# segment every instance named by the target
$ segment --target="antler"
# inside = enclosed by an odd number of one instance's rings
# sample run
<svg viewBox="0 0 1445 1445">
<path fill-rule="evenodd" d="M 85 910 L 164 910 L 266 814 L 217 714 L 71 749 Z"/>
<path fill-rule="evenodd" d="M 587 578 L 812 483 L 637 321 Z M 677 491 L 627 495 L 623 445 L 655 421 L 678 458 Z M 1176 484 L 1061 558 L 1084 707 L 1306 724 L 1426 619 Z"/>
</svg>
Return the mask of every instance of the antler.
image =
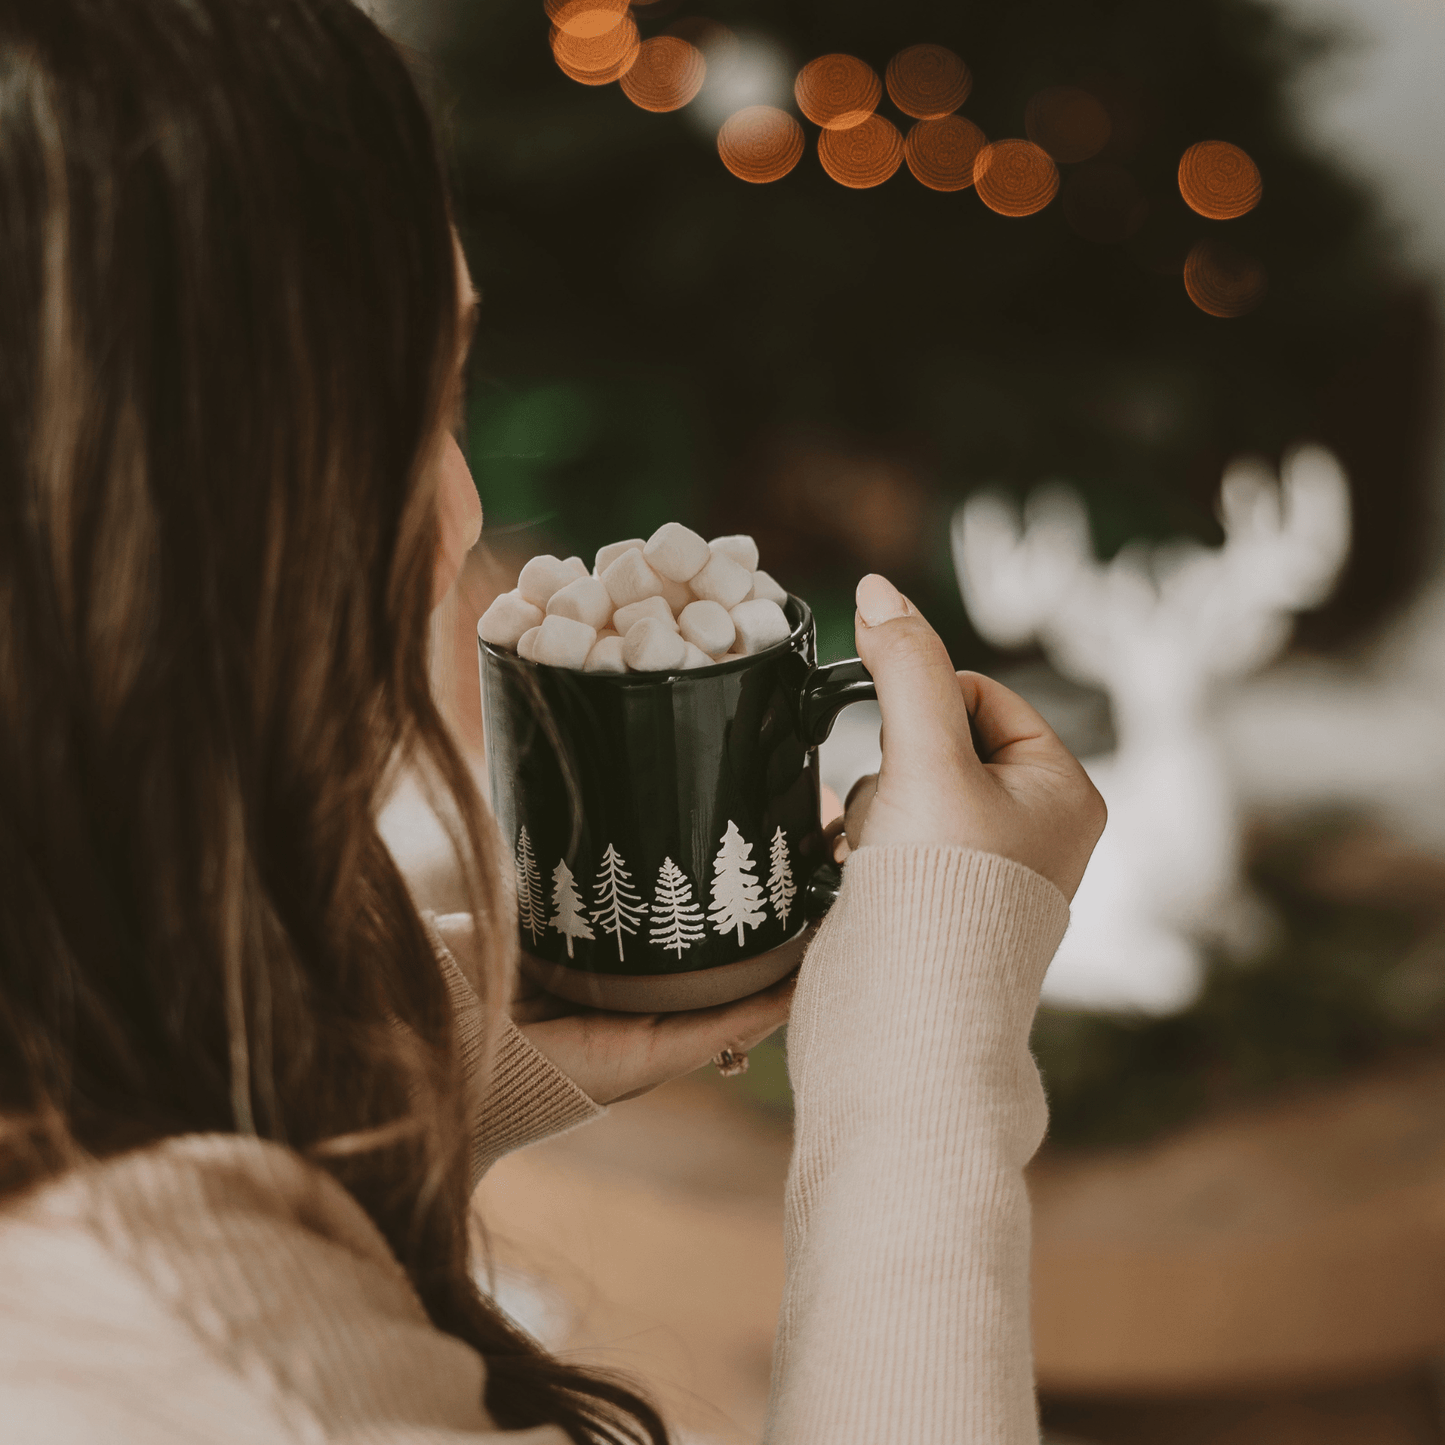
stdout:
<svg viewBox="0 0 1445 1445">
<path fill-rule="evenodd" d="M 1349 489 L 1337 460 L 1321 447 L 1302 447 L 1286 458 L 1279 486 L 1257 462 L 1238 461 L 1225 472 L 1219 501 L 1226 545 L 1211 549 L 1191 543 L 1126 547 L 1105 567 L 1094 559 L 1084 507 L 1072 489 L 1056 484 L 1033 493 L 1022 519 L 1007 498 L 977 494 L 954 512 L 952 550 L 965 604 L 980 634 L 996 645 L 1015 648 L 1036 639 L 1044 644 L 1060 669 L 1082 681 L 1109 683 L 1120 667 L 1132 667 L 1154 651 L 1167 651 L 1173 669 L 1190 662 L 1201 676 L 1242 675 L 1268 660 L 1288 636 L 1291 613 L 1314 606 L 1327 595 L 1348 552 L 1350 525 Z"/>
</svg>

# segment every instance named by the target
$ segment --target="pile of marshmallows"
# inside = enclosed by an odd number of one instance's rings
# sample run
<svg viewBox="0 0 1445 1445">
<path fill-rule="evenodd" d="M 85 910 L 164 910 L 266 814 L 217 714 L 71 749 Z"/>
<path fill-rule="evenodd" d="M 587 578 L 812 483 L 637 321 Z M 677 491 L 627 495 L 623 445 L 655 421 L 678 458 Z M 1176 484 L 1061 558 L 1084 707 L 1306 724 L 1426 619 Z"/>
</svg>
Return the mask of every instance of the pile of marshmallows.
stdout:
<svg viewBox="0 0 1445 1445">
<path fill-rule="evenodd" d="M 599 549 L 592 574 L 580 557 L 535 556 L 522 569 L 516 589 L 497 598 L 480 620 L 477 632 L 486 643 L 514 649 L 524 660 L 594 672 L 672 672 L 707 666 L 759 652 L 788 638 L 791 629 L 782 608 L 788 594 L 765 572 L 758 569 L 759 551 L 751 536 L 736 535 L 707 540 L 681 524 L 670 521 L 649 538 L 617 542 Z"/>
</svg>

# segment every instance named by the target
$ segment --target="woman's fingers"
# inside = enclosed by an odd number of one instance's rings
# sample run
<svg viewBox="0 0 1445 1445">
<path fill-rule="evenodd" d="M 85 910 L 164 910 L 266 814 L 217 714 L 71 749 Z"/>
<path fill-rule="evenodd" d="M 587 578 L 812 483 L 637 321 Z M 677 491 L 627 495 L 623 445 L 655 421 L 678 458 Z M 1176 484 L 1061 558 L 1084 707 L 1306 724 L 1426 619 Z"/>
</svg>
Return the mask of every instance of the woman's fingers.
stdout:
<svg viewBox="0 0 1445 1445">
<path fill-rule="evenodd" d="M 869 774 L 858 779 L 848 793 L 843 822 L 849 850 L 860 846 L 863 827 L 878 787 L 879 779 L 877 774 Z"/>
<path fill-rule="evenodd" d="M 993 679 L 974 672 L 959 672 L 957 682 L 971 721 L 981 760 L 993 763 L 1034 762 L 1052 754 L 1071 756 L 1041 715 L 1024 699 Z"/>
<path fill-rule="evenodd" d="M 906 757 L 928 766 L 958 756 L 960 748 L 971 755 L 967 714 L 948 652 L 932 627 L 885 578 L 871 573 L 858 584 L 855 638 L 860 657 L 873 677 L 883 719 L 885 772 L 891 759 Z"/>
</svg>

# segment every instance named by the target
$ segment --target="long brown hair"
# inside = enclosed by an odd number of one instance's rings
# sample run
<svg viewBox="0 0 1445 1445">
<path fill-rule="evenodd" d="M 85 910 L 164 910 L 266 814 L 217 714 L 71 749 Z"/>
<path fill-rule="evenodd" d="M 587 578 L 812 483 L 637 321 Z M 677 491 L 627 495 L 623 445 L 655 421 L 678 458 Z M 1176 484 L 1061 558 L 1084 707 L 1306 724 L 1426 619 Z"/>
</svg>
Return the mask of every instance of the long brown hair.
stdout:
<svg viewBox="0 0 1445 1445">
<path fill-rule="evenodd" d="M 230 1131 L 282 1142 L 328 1168 L 369 1211 L 408 1271 L 433 1322 L 486 1356 L 488 1410 L 506 1428 L 556 1422 L 576 1441 L 666 1441 L 657 1413 L 616 1380 L 564 1366 L 507 1322 L 472 1284 L 467 1249 L 467 1139 L 450 1007 L 425 929 L 374 823 L 378 798 L 399 758 L 423 768 L 450 800 L 493 981 L 505 976 L 512 926 L 493 831 L 428 688 L 426 645 L 437 518 L 428 462 L 444 422 L 459 346 L 454 257 L 444 179 L 428 117 L 398 52 L 348 0 L 8 0 L 0 28 L 0 1197 L 76 1165 L 183 1132 Z"/>
</svg>

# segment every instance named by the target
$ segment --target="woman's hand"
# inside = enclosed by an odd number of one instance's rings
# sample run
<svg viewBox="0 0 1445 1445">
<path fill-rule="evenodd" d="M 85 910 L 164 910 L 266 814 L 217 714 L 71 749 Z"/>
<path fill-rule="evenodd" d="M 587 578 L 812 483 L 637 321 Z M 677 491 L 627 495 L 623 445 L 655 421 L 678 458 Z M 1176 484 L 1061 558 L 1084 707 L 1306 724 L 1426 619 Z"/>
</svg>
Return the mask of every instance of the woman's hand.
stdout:
<svg viewBox="0 0 1445 1445">
<path fill-rule="evenodd" d="M 858 584 L 855 632 L 859 655 L 874 677 L 883 719 L 881 768 L 875 779 L 865 780 L 850 793 L 846 827 L 848 845 L 935 844 L 962 846 L 1002 855 L 1032 868 L 1072 899 L 1107 818 L 1103 800 L 1079 763 L 1029 704 L 993 680 L 972 672 L 955 673 L 943 643 L 917 610 L 883 577 L 871 573 Z"/>
<path fill-rule="evenodd" d="M 510 1016 L 534 1047 L 600 1105 L 636 1097 L 667 1081 L 700 1068 L 725 1049 L 744 1054 L 786 1022 L 796 980 L 792 977 L 745 999 L 705 1010 L 643 1015 L 607 1012 L 580 1008 L 540 991 L 519 974 Z"/>
</svg>

